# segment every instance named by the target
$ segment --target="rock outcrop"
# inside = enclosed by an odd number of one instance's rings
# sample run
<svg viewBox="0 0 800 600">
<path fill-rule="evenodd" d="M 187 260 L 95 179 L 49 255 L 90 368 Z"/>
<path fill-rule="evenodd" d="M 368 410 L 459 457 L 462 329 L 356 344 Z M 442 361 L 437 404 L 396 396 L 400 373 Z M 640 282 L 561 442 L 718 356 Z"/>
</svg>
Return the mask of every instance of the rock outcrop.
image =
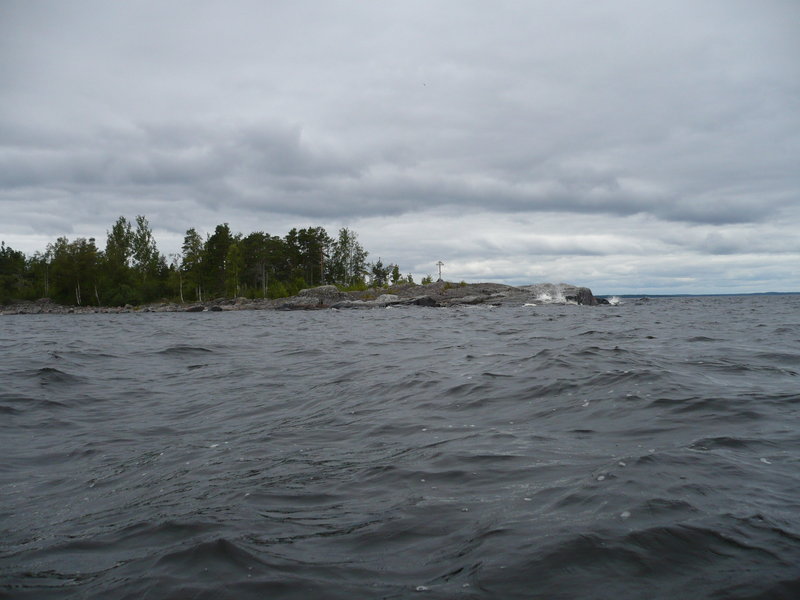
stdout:
<svg viewBox="0 0 800 600">
<path fill-rule="evenodd" d="M 348 297 L 346 293 L 339 290 L 336 286 L 330 285 L 320 286 L 301 290 L 296 296 L 286 299 L 278 308 L 284 310 L 303 310 L 325 308 L 330 308 L 335 304 L 344 300 Z"/>
<path fill-rule="evenodd" d="M 600 303 L 594 296 L 589 288 L 576 286 L 571 284 L 561 283 L 557 284 L 547 283 L 542 283 L 519 287 L 518 289 L 526 291 L 529 295 L 528 303 L 537 304 L 562 303 L 572 303 L 582 305 L 594 306 Z"/>
<path fill-rule="evenodd" d="M 58 305 L 45 298 L 32 302 L 22 302 L 9 306 L 0 307 L 0 314 L 68 314 L 144 312 L 221 312 L 235 310 L 299 310 L 380 308 L 409 306 L 432 307 L 484 304 L 494 305 L 511 304 L 574 304 L 590 306 L 609 303 L 603 299 L 596 299 L 589 288 L 562 283 L 558 284 L 544 283 L 518 287 L 494 283 L 457 284 L 442 281 L 426 285 L 400 284 L 379 292 L 372 289 L 353 292 L 343 292 L 334 286 L 328 285 L 301 290 L 296 296 L 274 300 L 267 299 L 223 298 L 189 304 L 179 304 L 163 302 L 136 308 L 127 305 L 123 307 L 94 307 L 88 306 L 70 307 Z"/>
<path fill-rule="evenodd" d="M 278 308 L 287 309 L 315 309 L 324 308 L 347 309 L 382 308 L 394 306 L 442 307 L 471 304 L 550 304 L 557 303 L 593 306 L 603 303 L 595 297 L 589 288 L 565 284 L 537 284 L 519 287 L 493 283 L 457 284 L 442 281 L 426 285 L 403 284 L 390 287 L 387 293 L 377 295 L 374 290 L 347 293 L 338 291 L 334 286 L 323 286 L 301 291 L 296 297 L 283 301 Z"/>
</svg>

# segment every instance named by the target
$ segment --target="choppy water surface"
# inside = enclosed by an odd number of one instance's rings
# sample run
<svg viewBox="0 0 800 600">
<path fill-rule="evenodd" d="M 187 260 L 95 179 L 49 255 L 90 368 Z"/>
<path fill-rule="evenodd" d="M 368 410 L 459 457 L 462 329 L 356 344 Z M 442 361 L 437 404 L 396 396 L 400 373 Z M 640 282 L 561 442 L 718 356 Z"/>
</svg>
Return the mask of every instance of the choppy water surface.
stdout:
<svg viewBox="0 0 800 600">
<path fill-rule="evenodd" d="M 21 316 L 0 318 L 0 596 L 10 598 L 798 598 L 800 588 L 800 296 L 664 299 L 611 307 L 554 306 L 353 311 Z"/>
</svg>

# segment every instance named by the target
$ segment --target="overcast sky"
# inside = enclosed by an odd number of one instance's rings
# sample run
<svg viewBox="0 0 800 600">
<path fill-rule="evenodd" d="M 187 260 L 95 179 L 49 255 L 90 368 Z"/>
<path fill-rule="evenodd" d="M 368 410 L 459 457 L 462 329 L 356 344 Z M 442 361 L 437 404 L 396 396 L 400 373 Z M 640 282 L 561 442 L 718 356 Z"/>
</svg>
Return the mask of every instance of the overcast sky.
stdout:
<svg viewBox="0 0 800 600">
<path fill-rule="evenodd" d="M 285 234 L 291 227 L 324 226 L 332 235 L 343 225 L 355 230 L 371 258 L 398 263 L 404 273 L 435 274 L 437 260 L 443 260 L 445 279 L 519 284 L 563 281 L 589 286 L 598 294 L 628 293 L 800 291 L 800 2 L 793 0 L 535 1 L 332 1 L 0 0 L 0 240 L 31 255 L 59 237 L 97 237 L 100 247 L 118 216 L 147 215 L 163 253 L 177 252 L 188 227 L 207 233 L 226 221 L 234 231 Z"/>
</svg>

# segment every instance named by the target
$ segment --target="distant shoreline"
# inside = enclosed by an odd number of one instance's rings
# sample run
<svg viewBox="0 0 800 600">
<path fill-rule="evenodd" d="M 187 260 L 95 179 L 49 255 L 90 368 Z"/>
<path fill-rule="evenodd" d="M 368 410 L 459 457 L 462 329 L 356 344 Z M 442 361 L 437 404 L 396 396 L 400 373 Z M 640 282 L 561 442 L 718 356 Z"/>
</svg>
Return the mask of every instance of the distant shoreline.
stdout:
<svg viewBox="0 0 800 600">
<path fill-rule="evenodd" d="M 592 306 L 609 303 L 609 299 L 736 297 L 800 295 L 796 292 L 719 293 L 711 294 L 604 294 L 595 296 L 589 288 L 562 283 L 558 284 L 545 283 L 517 286 L 489 282 L 468 284 L 441 281 L 430 284 L 405 284 L 356 291 L 344 292 L 330 285 L 306 289 L 295 296 L 276 299 L 220 298 L 207 301 L 178 303 L 165 301 L 138 306 L 113 306 L 61 305 L 44 298 L 34 301 L 21 301 L 0 307 L 0 315 L 55 314 L 105 314 L 179 312 L 210 312 L 252 310 L 302 310 L 383 308 L 390 306 L 446 307 L 459 305 L 546 304 L 572 304 Z"/>
<path fill-rule="evenodd" d="M 790 295 L 800 295 L 800 292 L 752 292 L 748 293 L 711 293 L 695 294 L 685 293 L 663 294 L 650 294 L 646 293 L 630 294 L 601 294 L 596 297 L 608 298 L 613 297 L 629 299 L 646 297 L 653 298 L 691 297 L 731 297 L 754 296 L 767 296 Z"/>
</svg>

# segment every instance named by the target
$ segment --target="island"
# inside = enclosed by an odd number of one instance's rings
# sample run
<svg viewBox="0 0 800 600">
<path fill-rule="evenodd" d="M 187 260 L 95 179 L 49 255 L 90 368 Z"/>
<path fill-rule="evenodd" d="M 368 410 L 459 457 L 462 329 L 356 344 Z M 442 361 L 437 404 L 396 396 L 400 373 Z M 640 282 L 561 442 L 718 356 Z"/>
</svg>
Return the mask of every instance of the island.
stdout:
<svg viewBox="0 0 800 600">
<path fill-rule="evenodd" d="M 152 303 L 137 307 L 129 305 L 118 307 L 88 306 L 67 306 L 56 304 L 45 298 L 34 301 L 20 302 L 0 307 L 0 315 L 36 314 L 72 314 L 150 312 L 215 312 L 239 310 L 349 310 L 383 308 L 396 306 L 445 307 L 464 305 L 525 305 L 570 304 L 585 306 L 609 304 L 606 299 L 595 297 L 589 288 L 565 283 L 540 283 L 518 286 L 495 283 L 458 283 L 439 281 L 424 285 L 404 283 L 378 288 L 345 292 L 332 285 L 326 285 L 304 289 L 292 297 L 275 299 L 221 298 L 208 301 L 183 304 L 171 302 Z"/>
</svg>

